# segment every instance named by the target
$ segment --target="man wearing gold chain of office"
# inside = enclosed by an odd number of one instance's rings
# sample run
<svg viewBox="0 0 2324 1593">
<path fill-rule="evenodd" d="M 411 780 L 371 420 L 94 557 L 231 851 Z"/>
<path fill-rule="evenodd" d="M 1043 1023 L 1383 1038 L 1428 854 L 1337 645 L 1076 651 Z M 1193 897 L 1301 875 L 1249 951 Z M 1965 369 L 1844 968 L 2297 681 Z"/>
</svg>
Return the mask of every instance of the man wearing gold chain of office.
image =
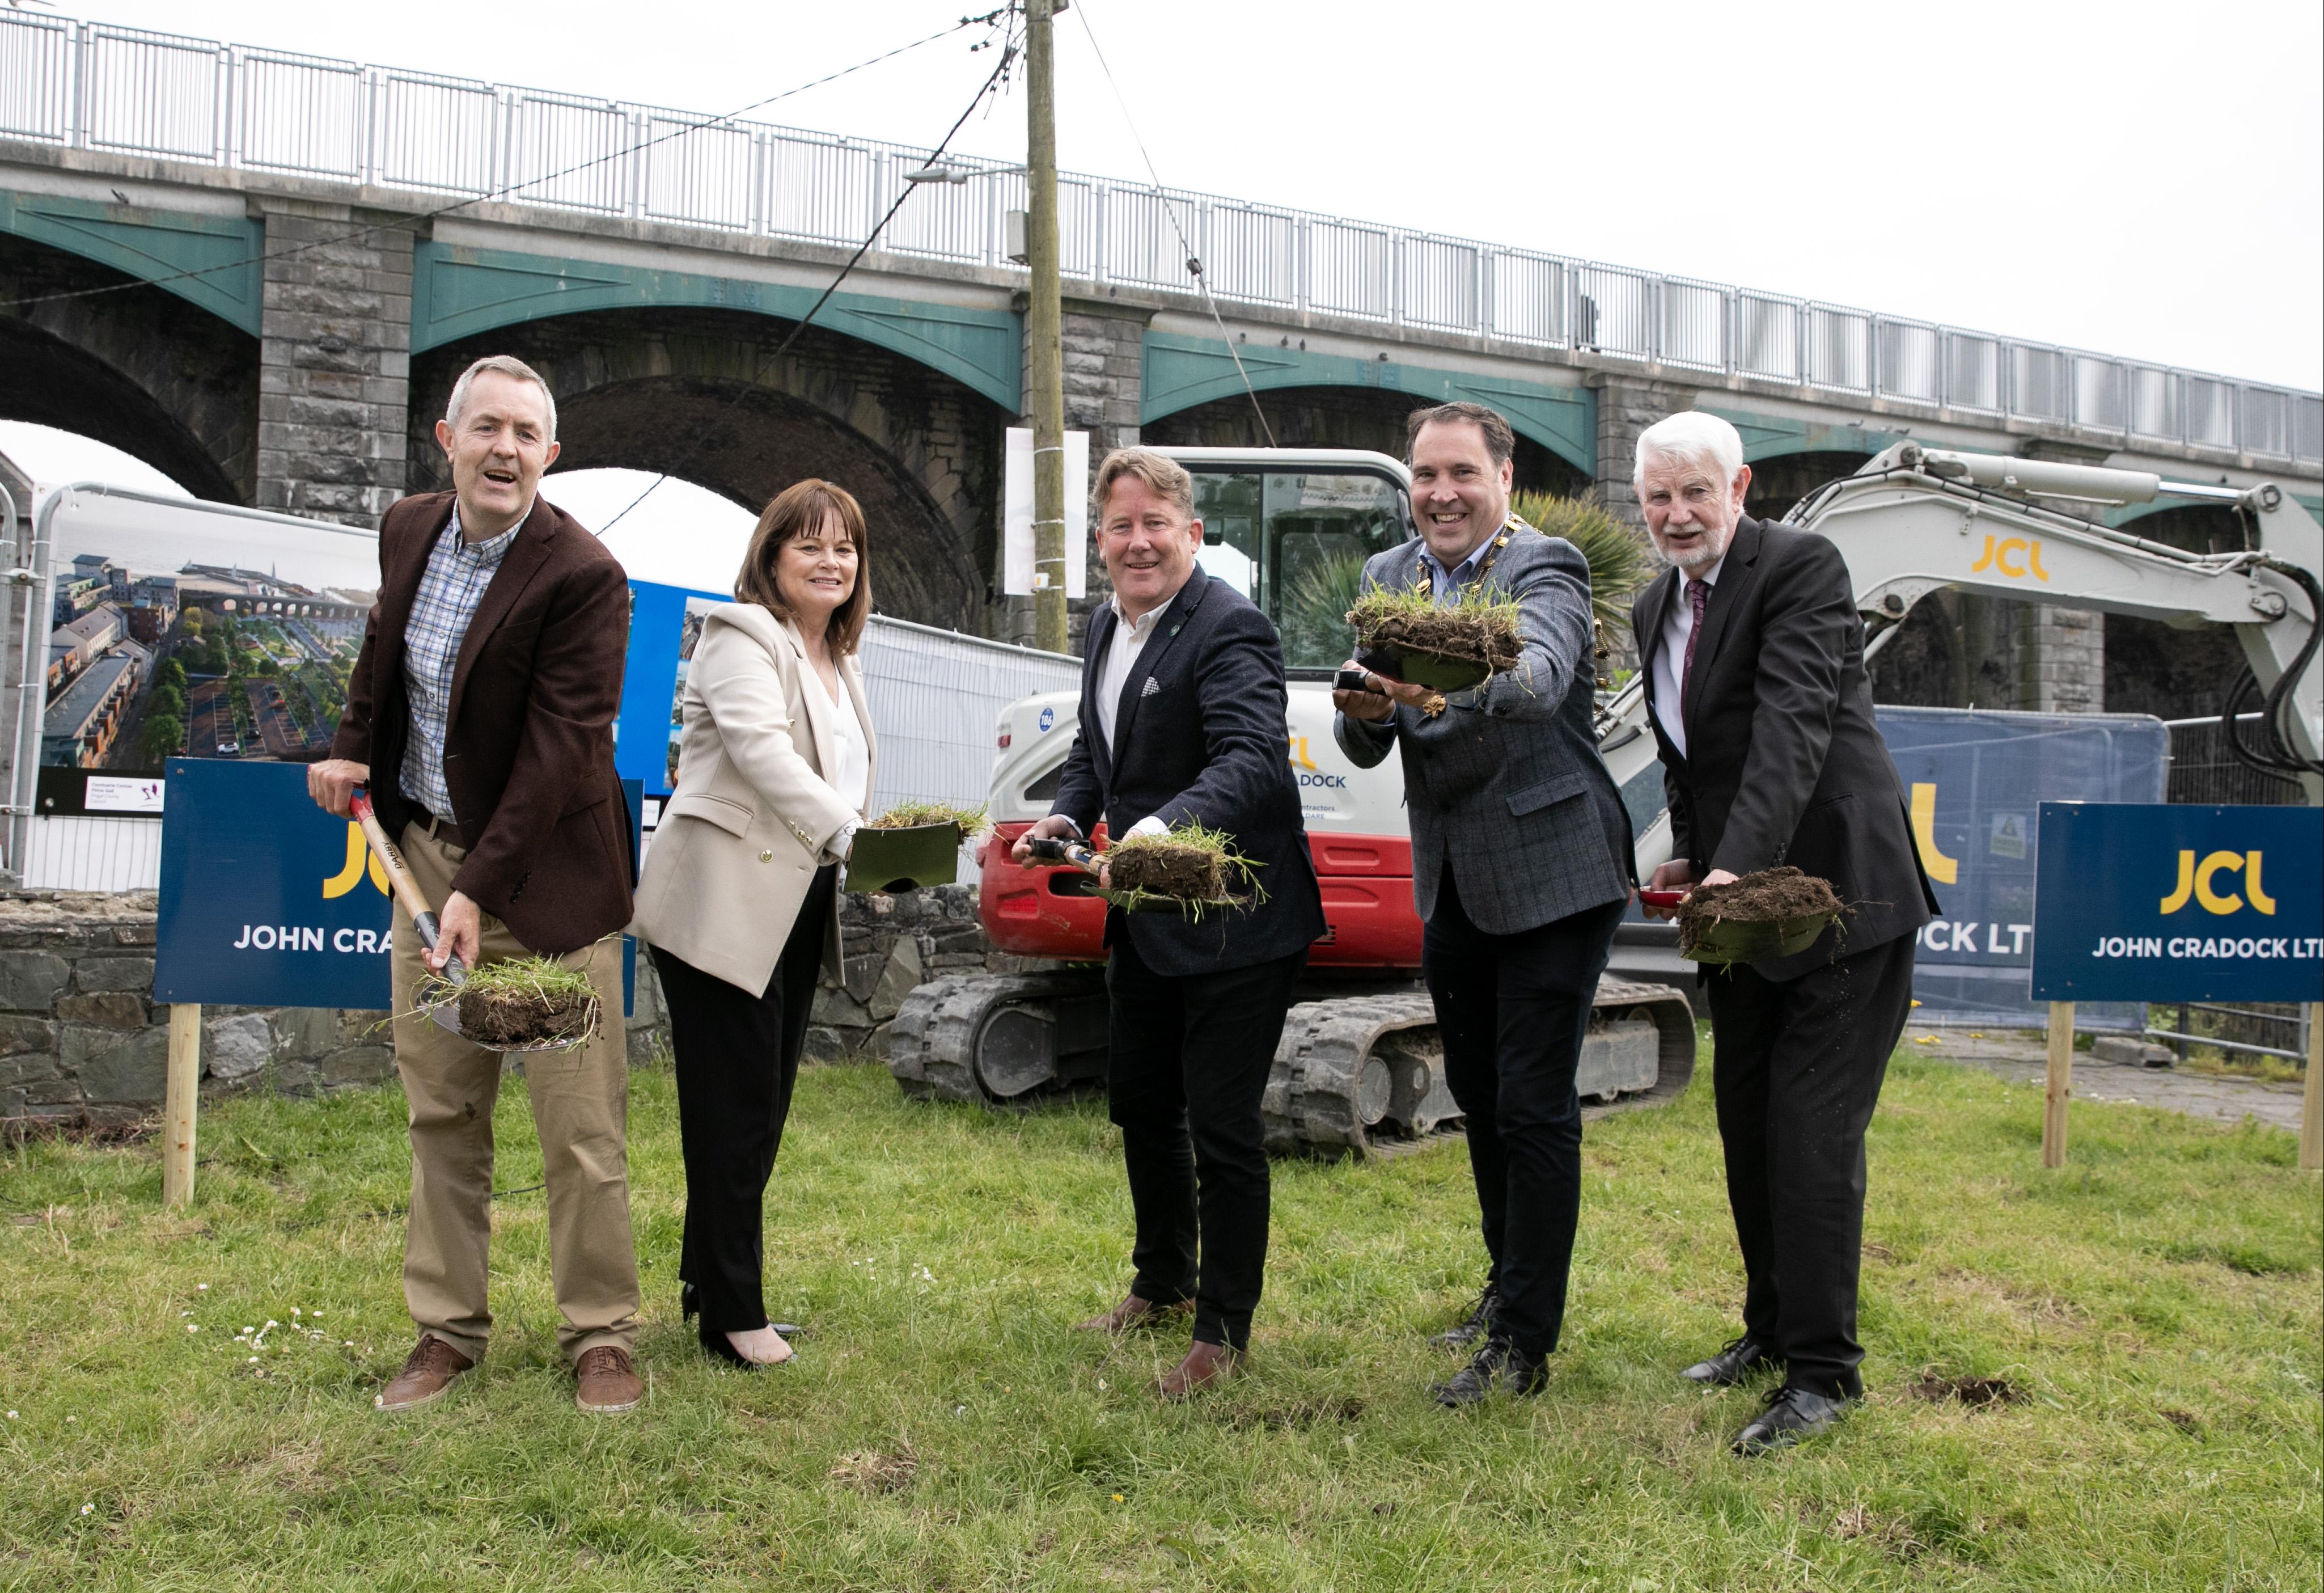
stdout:
<svg viewBox="0 0 2324 1593">
<path fill-rule="evenodd" d="M 1629 821 L 1593 735 L 1594 638 L 1588 565 L 1580 551 L 1509 517 L 1515 437 L 1504 418 L 1483 405 L 1453 403 L 1415 412 L 1407 421 L 1416 537 L 1368 560 L 1364 586 L 1431 592 L 1441 606 L 1478 587 L 1519 605 L 1520 660 L 1476 687 L 1443 693 L 1370 673 L 1367 691 L 1336 690 L 1335 739 L 1356 764 L 1370 768 L 1400 749 L 1412 839 L 1415 906 L 1424 922 L 1423 966 L 1443 1041 L 1447 1083 L 1463 1112 L 1490 1266 L 1482 1297 L 1467 1321 L 1437 1340 L 1471 1352 L 1471 1365 L 1435 1390 L 1447 1407 L 1477 1403 L 1499 1386 L 1524 1394 L 1540 1388 L 1562 1326 L 1581 1189 L 1581 1119 L 1574 1079 L 1593 993 L 1635 881 Z"/>
</svg>

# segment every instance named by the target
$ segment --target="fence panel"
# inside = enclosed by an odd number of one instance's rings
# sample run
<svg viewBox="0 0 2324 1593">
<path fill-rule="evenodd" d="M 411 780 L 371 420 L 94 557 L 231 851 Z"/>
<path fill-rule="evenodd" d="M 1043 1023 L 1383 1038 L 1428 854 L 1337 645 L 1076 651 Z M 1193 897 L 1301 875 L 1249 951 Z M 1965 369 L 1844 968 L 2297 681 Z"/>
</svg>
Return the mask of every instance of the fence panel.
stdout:
<svg viewBox="0 0 2324 1593">
<path fill-rule="evenodd" d="M 2082 353 L 2069 356 L 2071 370 L 2073 421 L 2091 429 L 2117 432 L 2129 431 L 2128 367 L 2119 361 Z"/>
<path fill-rule="evenodd" d="M 1547 346 L 1562 346 L 1566 340 L 1564 316 L 1567 301 L 1567 271 L 1564 263 L 1553 257 L 1516 251 L 1496 251 L 1489 257 L 1490 330 L 1497 337 Z"/>
<path fill-rule="evenodd" d="M 1003 708 L 1027 695 L 1074 689 L 1079 678 L 1078 662 L 874 616 L 863 636 L 862 659 L 867 701 L 880 738 L 880 764 L 873 799 L 875 811 L 908 800 L 979 806 L 987 800 L 995 753 L 994 728 Z"/>
<path fill-rule="evenodd" d="M 645 217 L 732 231 L 747 231 L 752 224 L 752 184 L 754 169 L 754 131 L 746 125 L 731 122 L 714 122 L 676 112 L 646 109 L 639 117 L 643 146 L 636 154 L 641 178 L 640 210 Z"/>
<path fill-rule="evenodd" d="M 986 259 L 991 210 L 990 179 L 973 177 L 964 184 L 926 182 L 913 185 L 879 245 L 898 253 L 980 264 Z M 891 171 L 917 169 L 921 157 L 915 153 L 890 161 Z M 886 200 L 892 203 L 895 196 L 891 187 Z"/>
<path fill-rule="evenodd" d="M 26 888 L 114 893 L 158 889 L 162 824 L 151 818 L 76 816 L 35 817 L 29 821 L 23 883 Z"/>
<path fill-rule="evenodd" d="M 2324 461 L 2324 397 L 2309 394 L 2297 394 L 2293 396 L 2292 451 L 2295 458 L 2304 462 Z"/>
<path fill-rule="evenodd" d="M 71 135 L 71 78 L 74 38 L 72 25 L 59 19 L 33 17 L 11 10 L 0 11 L 0 135 L 51 143 L 66 143 Z"/>
<path fill-rule="evenodd" d="M 1654 357 L 1655 281 L 1645 273 L 1587 264 L 1574 270 L 1575 295 L 1572 320 L 1574 347 L 1641 359 Z"/>
<path fill-rule="evenodd" d="M 2183 375 L 2179 379 L 2183 409 L 2184 440 L 2190 443 L 2224 448 L 2235 446 L 2234 390 L 2231 384 L 2201 376 Z"/>
<path fill-rule="evenodd" d="M 1403 234 L 1397 240 L 1399 260 L 1397 275 L 1400 318 L 1406 322 L 1466 331 L 1477 329 L 1480 322 L 1479 292 L 1480 253 L 1477 246 L 1422 235 Z"/>
<path fill-rule="evenodd" d="M 1872 318 L 1858 311 L 1812 304 L 1805 309 L 1806 381 L 1820 387 L 1868 394 L 1872 386 Z"/>
<path fill-rule="evenodd" d="M 2160 440 L 2176 440 L 2180 434 L 2177 384 L 2171 372 L 2153 366 L 2127 366 L 2129 428 L 2134 435 Z"/>
<path fill-rule="evenodd" d="M 2241 389 L 2241 405 L 2237 435 L 2240 448 L 2246 452 L 2287 458 L 2292 454 L 2292 418 L 2288 394 L 2277 390 L 2248 386 Z"/>
<path fill-rule="evenodd" d="M 627 209 L 628 147 L 632 141 L 632 120 L 623 108 L 609 103 L 531 90 L 514 90 L 509 97 L 509 170 L 506 186 L 512 198 L 531 204 L 616 215 Z"/>
<path fill-rule="evenodd" d="M 239 57 L 234 155 L 238 164 L 362 181 L 365 161 L 369 113 L 369 84 L 363 68 L 355 63 L 266 51 L 248 51 Z"/>
<path fill-rule="evenodd" d="M 1946 366 L 1944 402 L 1952 406 L 2000 413 L 2004 401 L 2000 345 L 1996 338 L 1947 329 L 1943 336 Z"/>
<path fill-rule="evenodd" d="M 1114 187 L 1107 190 L 1102 232 L 1106 280 L 1185 291 L 1194 290 L 1176 228 L 1184 227 L 1198 255 L 1201 252 L 1201 216 L 1190 196 L 1173 193 L 1166 197 L 1150 189 Z M 1176 227 L 1168 209 L 1174 206 L 1177 212 Z"/>
<path fill-rule="evenodd" d="M 1943 395 L 1942 343 L 1938 329 L 1931 325 L 1881 317 L 1877 325 L 1878 388 L 1882 394 L 1928 403 L 1941 403 Z"/>
<path fill-rule="evenodd" d="M 1205 273 L 1215 294 L 1244 301 L 1285 306 L 1295 304 L 1297 297 L 1298 222 L 1291 213 L 1219 201 L 1211 209 L 1211 253 L 1204 257 Z"/>
<path fill-rule="evenodd" d="M 2066 356 L 2059 350 L 2022 344 L 2007 345 L 2010 375 L 2009 403 L 2014 412 L 2032 418 L 2064 421 L 2071 418 L 2070 374 Z"/>
<path fill-rule="evenodd" d="M 499 96 L 490 84 L 392 70 L 378 75 L 374 164 L 374 180 L 386 186 L 475 195 L 489 193 L 495 186 Z"/>
<path fill-rule="evenodd" d="M 1665 278 L 1660 282 L 1658 342 L 1659 358 L 1665 363 L 1707 370 L 1725 370 L 1727 362 L 1728 296 L 1724 289 L 1711 284 Z"/>
<path fill-rule="evenodd" d="M 1392 314 L 1393 261 L 1389 234 L 1385 229 L 1318 218 L 1309 219 L 1309 302 L 1314 309 L 1384 321 Z"/>
<path fill-rule="evenodd" d="M 1740 373 L 1782 381 L 1802 380 L 1802 306 L 1795 301 L 1741 290 L 1733 296 L 1734 366 Z"/>
<path fill-rule="evenodd" d="M 220 95 L 224 54 L 220 46 L 211 42 L 90 24 L 82 30 L 83 137 L 91 147 L 212 162 L 222 160 Z"/>
<path fill-rule="evenodd" d="M 766 230 L 771 234 L 831 243 L 861 243 L 880 213 L 874 207 L 878 159 L 875 151 L 853 140 L 824 138 L 786 131 L 766 141 L 765 178 L 768 187 L 762 204 Z"/>
</svg>

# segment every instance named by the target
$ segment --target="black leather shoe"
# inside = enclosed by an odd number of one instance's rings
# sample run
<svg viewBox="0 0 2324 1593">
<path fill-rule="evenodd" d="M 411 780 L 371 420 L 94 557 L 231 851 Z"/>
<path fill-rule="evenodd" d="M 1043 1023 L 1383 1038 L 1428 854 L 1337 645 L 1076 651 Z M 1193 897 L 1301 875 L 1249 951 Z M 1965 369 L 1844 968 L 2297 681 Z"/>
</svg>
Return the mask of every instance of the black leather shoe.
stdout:
<svg viewBox="0 0 2324 1593">
<path fill-rule="evenodd" d="M 1451 1410 L 1482 1402 L 1496 1386 L 1505 1387 L 1515 1395 L 1536 1394 L 1545 1382 L 1545 1357 L 1531 1356 L 1508 1338 L 1495 1334 L 1485 1338 L 1466 1367 L 1444 1383 L 1431 1389 L 1440 1405 Z"/>
<path fill-rule="evenodd" d="M 1734 1454 L 1746 1458 L 1762 1455 L 1824 1432 L 1838 1423 L 1856 1401 L 1847 1398 L 1831 1398 L 1785 1384 L 1768 1394 L 1766 1409 L 1740 1431 L 1731 1447 Z"/>
<path fill-rule="evenodd" d="M 1431 1337 L 1429 1343 L 1434 1348 L 1451 1350 L 1465 1349 L 1490 1334 L 1500 1306 L 1500 1298 L 1497 1285 L 1489 1283 L 1464 1319 L 1454 1326 Z"/>
<path fill-rule="evenodd" d="M 1744 1382 L 1754 1373 L 1770 1367 L 1782 1366 L 1783 1361 L 1767 1348 L 1747 1334 L 1729 1342 L 1713 1356 L 1684 1369 L 1680 1375 L 1687 1380 L 1709 1385 L 1733 1386 Z"/>
</svg>

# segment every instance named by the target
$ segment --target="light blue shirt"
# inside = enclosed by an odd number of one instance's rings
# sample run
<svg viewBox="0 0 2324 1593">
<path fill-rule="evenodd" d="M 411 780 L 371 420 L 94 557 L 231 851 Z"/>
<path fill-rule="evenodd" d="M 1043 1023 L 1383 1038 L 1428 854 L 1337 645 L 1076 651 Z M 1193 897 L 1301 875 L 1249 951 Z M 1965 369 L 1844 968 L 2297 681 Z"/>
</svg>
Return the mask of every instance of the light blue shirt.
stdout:
<svg viewBox="0 0 2324 1593">
<path fill-rule="evenodd" d="M 1463 576 L 1473 576 L 1481 567 L 1482 561 L 1493 548 L 1497 533 L 1482 540 L 1457 566 L 1447 569 L 1424 540 L 1421 554 L 1435 574 L 1432 583 L 1434 599 L 1437 607 L 1446 607 L 1457 602 Z"/>
</svg>

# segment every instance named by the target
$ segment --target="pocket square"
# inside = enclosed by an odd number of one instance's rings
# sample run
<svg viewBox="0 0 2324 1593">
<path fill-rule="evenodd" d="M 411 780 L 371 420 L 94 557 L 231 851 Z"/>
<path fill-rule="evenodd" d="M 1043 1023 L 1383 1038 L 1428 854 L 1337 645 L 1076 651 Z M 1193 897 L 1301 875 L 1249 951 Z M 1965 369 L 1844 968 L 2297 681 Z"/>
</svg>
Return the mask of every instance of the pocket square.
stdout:
<svg viewBox="0 0 2324 1593">
<path fill-rule="evenodd" d="M 1149 675 L 1145 681 L 1140 693 L 1141 698 L 1149 697 L 1158 694 L 1160 688 L 1157 681 Z"/>
</svg>

